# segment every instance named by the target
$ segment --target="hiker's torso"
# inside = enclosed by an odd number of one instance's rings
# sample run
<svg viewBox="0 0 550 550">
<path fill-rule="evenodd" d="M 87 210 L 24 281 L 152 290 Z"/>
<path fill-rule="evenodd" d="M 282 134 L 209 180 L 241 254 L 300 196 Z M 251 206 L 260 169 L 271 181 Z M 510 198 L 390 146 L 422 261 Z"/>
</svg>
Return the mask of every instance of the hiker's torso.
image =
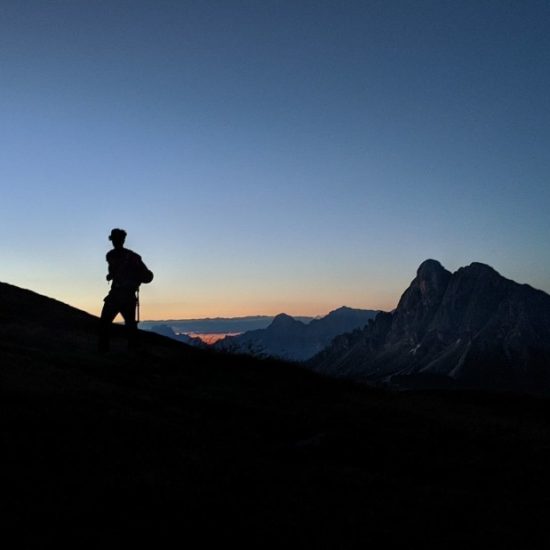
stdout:
<svg viewBox="0 0 550 550">
<path fill-rule="evenodd" d="M 112 289 L 126 289 L 133 292 L 139 288 L 140 282 L 140 278 L 139 271 L 141 263 L 141 256 L 130 250 L 125 248 L 110 250 L 106 256 L 109 268 L 109 273 L 112 278 Z"/>
</svg>

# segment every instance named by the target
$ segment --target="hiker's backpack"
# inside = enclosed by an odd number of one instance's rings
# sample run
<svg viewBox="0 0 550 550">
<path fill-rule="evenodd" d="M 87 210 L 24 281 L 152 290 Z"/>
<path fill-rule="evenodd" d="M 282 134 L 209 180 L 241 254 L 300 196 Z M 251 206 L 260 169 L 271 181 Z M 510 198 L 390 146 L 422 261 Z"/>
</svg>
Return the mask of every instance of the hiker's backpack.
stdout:
<svg viewBox="0 0 550 550">
<path fill-rule="evenodd" d="M 154 275 L 152 271 L 148 269 L 144 263 L 140 258 L 140 282 L 146 284 L 147 284 L 153 281 Z"/>
<path fill-rule="evenodd" d="M 152 271 L 147 268 L 142 259 L 141 256 L 130 250 L 126 249 L 121 253 L 110 260 L 108 255 L 108 261 L 112 261 L 113 264 L 110 263 L 113 274 L 113 278 L 117 287 L 137 287 L 142 283 L 146 284 L 151 282 L 154 276 Z"/>
<path fill-rule="evenodd" d="M 131 257 L 129 262 L 129 266 L 133 274 L 133 278 L 141 284 L 147 284 L 153 281 L 154 275 L 152 271 L 147 268 L 141 257 L 137 254 L 132 252 Z"/>
</svg>

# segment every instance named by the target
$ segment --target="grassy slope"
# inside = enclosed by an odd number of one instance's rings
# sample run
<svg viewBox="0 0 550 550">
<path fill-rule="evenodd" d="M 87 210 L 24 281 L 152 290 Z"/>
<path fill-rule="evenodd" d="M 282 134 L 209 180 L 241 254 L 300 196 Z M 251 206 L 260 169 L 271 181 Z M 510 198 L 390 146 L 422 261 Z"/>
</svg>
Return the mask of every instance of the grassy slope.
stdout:
<svg viewBox="0 0 550 550">
<path fill-rule="evenodd" d="M 325 379 L 285 364 L 203 352 L 145 333 L 145 350 L 136 356 L 125 353 L 119 334 L 112 353 L 103 357 L 94 352 L 95 319 L 60 304 L 54 315 L 51 303 L 20 295 L 10 311 L 7 289 L 0 287 L 3 308 L 0 314 L 2 469 L 2 519 L 27 545 L 64 542 L 114 549 L 145 541 L 156 545 L 172 536 L 189 545 L 192 535 L 269 544 L 301 543 L 307 547 L 344 548 L 370 542 L 379 545 L 395 542 L 412 547 L 461 547 L 499 542 L 503 547 L 538 547 L 547 541 L 546 522 L 550 498 L 548 401 L 525 397 L 466 393 L 389 393 Z"/>
</svg>

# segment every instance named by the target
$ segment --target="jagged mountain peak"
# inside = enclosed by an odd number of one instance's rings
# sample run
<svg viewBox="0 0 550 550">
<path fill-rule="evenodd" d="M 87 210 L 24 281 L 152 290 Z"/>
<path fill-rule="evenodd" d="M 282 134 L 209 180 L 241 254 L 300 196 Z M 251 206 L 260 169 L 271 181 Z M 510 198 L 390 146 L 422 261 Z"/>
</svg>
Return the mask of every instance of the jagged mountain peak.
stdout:
<svg viewBox="0 0 550 550">
<path fill-rule="evenodd" d="M 482 262 L 471 262 L 469 265 L 464 267 L 464 269 L 487 271 L 496 272 L 494 268 L 487 264 Z"/>
<path fill-rule="evenodd" d="M 460 268 L 457 272 L 457 274 L 466 274 L 470 276 L 486 276 L 503 278 L 495 269 L 487 264 L 479 262 L 473 262 L 467 266 Z"/>
<path fill-rule="evenodd" d="M 433 273 L 437 273 L 442 271 L 446 271 L 445 269 L 439 261 L 432 259 L 427 259 L 421 263 L 417 270 L 417 277 L 423 277 Z"/>
<path fill-rule="evenodd" d="M 451 273 L 434 260 L 427 260 L 421 264 L 415 277 L 400 299 L 398 306 L 391 314 L 380 315 L 360 333 L 335 340 L 313 363 L 316 370 L 364 379 L 396 383 L 403 385 L 421 384 L 430 377 L 436 377 L 440 384 L 454 384 L 495 389 L 550 392 L 550 297 L 545 293 L 517 283 L 502 276 L 488 264 L 474 262 Z"/>
<path fill-rule="evenodd" d="M 416 276 L 402 296 L 400 300 L 396 311 L 398 324 L 401 324 L 403 316 L 409 318 L 412 314 L 418 322 L 419 317 L 425 317 L 440 302 L 452 276 L 451 272 L 447 270 L 436 260 L 428 259 L 419 266 Z"/>
<path fill-rule="evenodd" d="M 291 316 L 285 313 L 281 313 L 276 315 L 273 320 L 270 326 L 273 327 L 277 327 L 290 326 L 298 324 L 302 325 L 303 323 L 295 319 Z"/>
<path fill-rule="evenodd" d="M 417 270 L 416 278 L 413 283 L 417 283 L 423 293 L 433 290 L 439 291 L 446 286 L 452 274 L 442 266 L 440 262 L 432 259 L 430 259 L 423 261 Z"/>
</svg>

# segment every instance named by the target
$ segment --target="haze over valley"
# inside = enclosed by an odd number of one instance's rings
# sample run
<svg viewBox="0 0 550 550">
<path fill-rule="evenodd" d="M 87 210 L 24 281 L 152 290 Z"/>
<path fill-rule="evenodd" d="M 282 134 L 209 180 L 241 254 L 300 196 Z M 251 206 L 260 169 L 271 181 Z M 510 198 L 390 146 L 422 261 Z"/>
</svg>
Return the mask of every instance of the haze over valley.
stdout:
<svg viewBox="0 0 550 550">
<path fill-rule="evenodd" d="M 275 316 L 263 315 L 226 318 L 180 319 L 153 321 L 142 321 L 139 326 L 146 330 L 151 330 L 155 331 L 155 327 L 164 326 L 169 327 L 175 335 L 179 335 L 183 334 L 193 337 L 200 337 L 203 341 L 213 337 L 214 341 L 222 338 L 226 335 L 238 335 L 249 330 L 263 329 L 269 326 L 273 320 Z M 297 320 L 307 323 L 313 319 L 313 317 L 301 316 L 296 316 Z"/>
</svg>

